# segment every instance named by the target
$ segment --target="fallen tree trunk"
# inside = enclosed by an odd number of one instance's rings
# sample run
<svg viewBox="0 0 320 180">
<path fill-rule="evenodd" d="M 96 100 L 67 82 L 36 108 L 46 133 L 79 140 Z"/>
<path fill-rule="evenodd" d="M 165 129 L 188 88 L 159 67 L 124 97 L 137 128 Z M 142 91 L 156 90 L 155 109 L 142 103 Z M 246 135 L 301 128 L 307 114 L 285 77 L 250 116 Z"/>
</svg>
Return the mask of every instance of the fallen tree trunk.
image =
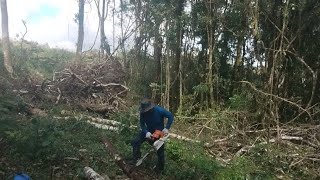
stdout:
<svg viewBox="0 0 320 180">
<path fill-rule="evenodd" d="M 119 128 L 118 127 L 106 125 L 93 122 L 92 122 L 88 120 L 87 123 L 92 125 L 100 129 L 102 129 L 114 131 L 119 131 Z"/>
<path fill-rule="evenodd" d="M 87 167 L 84 168 L 85 177 L 86 179 L 91 180 L 109 180 L 111 179 L 107 176 L 103 177 L 92 169 L 93 168 Z"/>
<path fill-rule="evenodd" d="M 245 153 L 249 151 L 253 148 L 257 146 L 258 145 L 268 144 L 268 142 L 262 142 L 258 144 L 254 144 L 250 146 L 245 146 L 241 148 L 238 152 L 236 152 L 235 156 L 240 156 Z M 271 139 L 270 138 L 269 143 L 274 143 L 280 140 L 284 140 L 288 141 L 293 140 L 303 140 L 303 138 L 301 137 L 297 137 L 291 136 L 283 135 L 278 138 L 280 139 Z"/>
<path fill-rule="evenodd" d="M 199 143 L 201 142 L 198 140 L 191 139 L 184 136 L 178 135 L 179 134 L 169 133 L 171 135 L 169 136 L 180 140 L 185 141 Z"/>
<path fill-rule="evenodd" d="M 129 178 L 132 178 L 134 180 L 144 180 L 143 176 L 134 171 L 132 171 L 132 168 L 127 164 L 126 163 L 120 156 L 116 149 L 115 149 L 110 141 L 106 139 L 105 139 L 101 141 L 103 142 L 103 143 L 110 153 L 114 158 L 115 162 Z"/>
</svg>

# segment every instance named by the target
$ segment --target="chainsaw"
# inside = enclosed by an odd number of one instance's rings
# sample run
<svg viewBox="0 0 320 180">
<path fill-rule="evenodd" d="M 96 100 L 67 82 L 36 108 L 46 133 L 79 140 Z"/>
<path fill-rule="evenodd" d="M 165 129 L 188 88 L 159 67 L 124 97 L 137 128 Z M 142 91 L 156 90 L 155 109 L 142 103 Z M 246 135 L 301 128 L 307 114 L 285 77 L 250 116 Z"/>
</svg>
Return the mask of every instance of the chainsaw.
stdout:
<svg viewBox="0 0 320 180">
<path fill-rule="evenodd" d="M 152 140 L 153 142 L 152 147 L 149 152 L 148 152 L 137 161 L 135 167 L 136 165 L 136 167 L 141 165 L 142 163 L 148 156 L 150 154 L 153 152 L 157 152 L 164 144 L 167 140 L 169 136 L 169 134 L 165 136 L 163 132 L 159 130 L 156 130 L 152 135 L 151 141 Z"/>
</svg>

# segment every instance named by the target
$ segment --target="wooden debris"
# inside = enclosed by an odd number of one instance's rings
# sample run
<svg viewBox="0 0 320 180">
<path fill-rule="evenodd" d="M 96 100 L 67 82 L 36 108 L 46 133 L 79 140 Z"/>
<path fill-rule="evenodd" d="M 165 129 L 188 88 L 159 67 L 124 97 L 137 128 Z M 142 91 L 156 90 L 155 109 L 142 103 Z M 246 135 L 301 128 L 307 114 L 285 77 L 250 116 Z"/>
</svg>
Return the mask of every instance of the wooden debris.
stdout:
<svg viewBox="0 0 320 180">
<path fill-rule="evenodd" d="M 33 108 L 31 107 L 26 111 L 32 115 L 43 117 L 46 117 L 47 115 L 48 114 L 44 111 L 38 108 Z"/>
<path fill-rule="evenodd" d="M 59 94 L 57 97 L 57 99 L 55 103 L 56 104 L 58 104 L 60 100 L 61 96 L 61 92 L 59 88 L 57 88 L 57 90 Z"/>
<path fill-rule="evenodd" d="M 122 65 L 114 59 L 100 63 L 87 64 L 84 62 L 63 70 L 59 72 L 55 72 L 52 80 L 46 80 L 42 82 L 35 82 L 38 84 L 32 84 L 24 91 L 14 90 L 24 96 L 31 96 L 34 100 L 39 101 L 45 100 L 54 104 L 70 104 L 78 106 L 85 110 L 96 112 L 104 115 L 110 113 L 126 108 L 125 101 L 122 99 L 126 97 L 129 88 L 124 85 L 126 78 L 126 74 L 123 70 Z"/>
<path fill-rule="evenodd" d="M 67 160 L 71 160 L 78 161 L 81 160 L 79 158 L 71 157 L 66 157 L 63 159 Z"/>
</svg>

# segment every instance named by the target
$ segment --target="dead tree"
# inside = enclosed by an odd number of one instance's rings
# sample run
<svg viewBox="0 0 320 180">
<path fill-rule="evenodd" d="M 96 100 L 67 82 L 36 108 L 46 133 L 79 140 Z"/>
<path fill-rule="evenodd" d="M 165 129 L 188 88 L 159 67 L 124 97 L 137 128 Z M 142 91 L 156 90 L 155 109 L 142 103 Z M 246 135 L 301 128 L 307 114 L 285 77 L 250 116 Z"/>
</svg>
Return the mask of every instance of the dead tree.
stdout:
<svg viewBox="0 0 320 180">
<path fill-rule="evenodd" d="M 84 0 L 79 0 L 79 11 L 77 16 L 78 26 L 78 38 L 77 43 L 76 56 L 76 60 L 79 61 L 81 57 L 82 50 L 84 37 Z"/>
<path fill-rule="evenodd" d="M 3 46 L 4 62 L 4 66 L 7 71 L 11 76 L 13 72 L 13 71 L 11 59 L 10 50 L 9 29 L 8 31 L 8 18 L 7 5 L 7 1 L 5 0 L 1 0 L 1 8 L 2 26 L 2 42 Z"/>
</svg>

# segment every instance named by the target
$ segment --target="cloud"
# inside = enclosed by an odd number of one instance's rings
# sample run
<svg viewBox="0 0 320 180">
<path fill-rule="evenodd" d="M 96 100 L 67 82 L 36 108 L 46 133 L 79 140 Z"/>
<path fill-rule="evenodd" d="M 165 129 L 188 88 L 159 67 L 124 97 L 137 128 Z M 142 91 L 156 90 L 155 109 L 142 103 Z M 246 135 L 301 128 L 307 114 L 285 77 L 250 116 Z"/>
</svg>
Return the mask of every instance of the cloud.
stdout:
<svg viewBox="0 0 320 180">
<path fill-rule="evenodd" d="M 9 23 L 9 31 L 11 39 L 19 39 L 25 31 L 25 28 L 22 22 L 22 20 L 26 21 L 28 31 L 25 37 L 26 40 L 35 41 L 41 44 L 47 44 L 51 47 L 56 47 L 63 48 L 74 51 L 76 47 L 78 26 L 74 21 L 75 14 L 78 12 L 78 4 L 76 0 L 7 0 Z M 93 1 L 91 5 L 87 4 L 85 6 L 84 31 L 85 35 L 84 40 L 84 50 L 89 49 L 93 44 L 98 28 L 99 23 L 97 10 Z M 112 35 L 113 31 L 112 24 L 112 19 L 110 15 L 105 24 L 105 32 L 110 45 L 112 45 Z M 99 47 L 99 35 L 95 45 L 95 48 Z M 118 37 L 120 33 L 119 28 L 116 28 L 116 37 Z M 111 7 L 109 7 L 109 11 L 111 14 Z M 116 44 L 117 40 L 115 40 Z"/>
<path fill-rule="evenodd" d="M 35 41 L 41 44 L 48 44 L 52 47 L 56 47 L 65 48 L 71 50 L 75 50 L 75 47 L 77 39 L 77 25 L 74 21 L 74 16 L 78 10 L 78 6 L 77 1 L 73 0 L 8 0 L 7 3 L 8 8 L 9 26 L 9 32 L 11 38 L 21 37 L 25 30 L 22 20 L 26 21 L 28 31 L 25 37 L 26 40 Z M 91 34 L 95 34 L 88 28 L 86 32 L 89 38 Z M 91 19 L 88 19 L 88 21 L 93 21 L 94 17 L 90 16 Z M 87 38 L 87 42 L 92 40 Z"/>
</svg>

